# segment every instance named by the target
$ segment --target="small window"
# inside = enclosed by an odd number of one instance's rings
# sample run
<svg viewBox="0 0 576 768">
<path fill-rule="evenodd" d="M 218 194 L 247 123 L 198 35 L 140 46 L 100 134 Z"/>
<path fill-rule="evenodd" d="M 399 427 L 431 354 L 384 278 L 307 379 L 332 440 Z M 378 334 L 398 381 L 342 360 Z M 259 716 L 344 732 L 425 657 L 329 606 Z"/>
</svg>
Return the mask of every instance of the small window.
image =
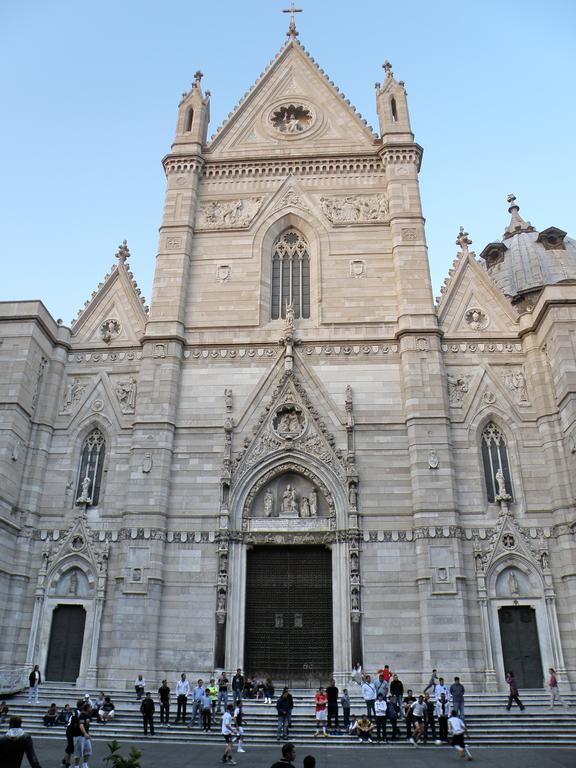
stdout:
<svg viewBox="0 0 576 768">
<path fill-rule="evenodd" d="M 513 497 L 506 443 L 503 434 L 495 424 L 491 422 L 485 428 L 482 433 L 482 455 L 485 481 L 488 501 L 493 503 L 499 495 L 499 491 L 497 475 L 500 469 L 504 479 L 505 491 L 512 501 Z"/>
<path fill-rule="evenodd" d="M 194 112 L 192 108 L 189 108 L 186 114 L 186 121 L 185 130 L 186 132 L 190 132 L 192 128 L 192 127 Z"/>
<path fill-rule="evenodd" d="M 295 318 L 310 318 L 310 262 L 308 244 L 299 232 L 293 229 L 288 229 L 275 242 L 273 247 L 272 268 L 272 282 L 271 315 L 272 319 L 285 318 L 287 305 L 292 305 Z"/>
<path fill-rule="evenodd" d="M 391 114 L 392 122 L 396 123 L 398 119 L 397 112 L 397 108 L 396 101 L 394 97 L 392 97 L 390 101 Z"/>
<path fill-rule="evenodd" d="M 82 448 L 77 486 L 76 498 L 88 497 L 90 501 L 86 506 L 96 506 L 98 503 L 101 484 L 103 466 L 105 454 L 105 439 L 103 434 L 100 429 L 96 428 L 90 432 L 85 441 Z"/>
</svg>

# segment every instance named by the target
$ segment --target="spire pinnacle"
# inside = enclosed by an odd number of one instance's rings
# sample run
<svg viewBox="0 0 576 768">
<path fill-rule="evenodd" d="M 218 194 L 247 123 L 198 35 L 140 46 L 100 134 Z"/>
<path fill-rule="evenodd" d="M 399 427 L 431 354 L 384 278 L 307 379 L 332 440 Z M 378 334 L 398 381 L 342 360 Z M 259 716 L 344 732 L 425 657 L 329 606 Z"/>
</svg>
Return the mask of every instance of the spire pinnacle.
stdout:
<svg viewBox="0 0 576 768">
<path fill-rule="evenodd" d="M 392 78 L 394 77 L 392 67 L 392 65 L 387 59 L 382 66 L 386 74 L 386 78 Z"/>
<path fill-rule="evenodd" d="M 287 33 L 287 36 L 292 39 L 295 39 L 299 34 L 296 28 L 294 14 L 296 13 L 303 12 L 303 9 L 299 9 L 295 8 L 294 4 L 294 0 L 291 0 L 291 4 L 289 9 L 283 9 L 282 13 L 290 13 L 290 20 L 289 29 Z"/>
<path fill-rule="evenodd" d="M 130 252 L 125 239 L 119 247 L 118 246 L 118 250 L 115 255 L 118 260 L 120 264 L 124 264 L 129 257 Z"/>
<path fill-rule="evenodd" d="M 507 239 L 521 232 L 533 232 L 535 230 L 531 223 L 524 220 L 519 213 L 519 207 L 516 202 L 516 196 L 512 194 L 507 195 L 507 201 L 509 205 L 508 211 L 511 215 L 510 222 L 504 233 L 503 238 Z"/>
<path fill-rule="evenodd" d="M 203 76 L 203 73 L 199 70 L 194 73 L 194 82 L 192 83 L 192 87 L 195 88 L 199 88 L 200 86 L 200 82 Z"/>
<path fill-rule="evenodd" d="M 468 232 L 465 231 L 463 226 L 460 226 L 458 235 L 456 240 L 456 244 L 460 246 L 461 252 L 463 255 L 467 255 L 469 252 L 468 246 L 473 242 L 469 239 Z"/>
</svg>

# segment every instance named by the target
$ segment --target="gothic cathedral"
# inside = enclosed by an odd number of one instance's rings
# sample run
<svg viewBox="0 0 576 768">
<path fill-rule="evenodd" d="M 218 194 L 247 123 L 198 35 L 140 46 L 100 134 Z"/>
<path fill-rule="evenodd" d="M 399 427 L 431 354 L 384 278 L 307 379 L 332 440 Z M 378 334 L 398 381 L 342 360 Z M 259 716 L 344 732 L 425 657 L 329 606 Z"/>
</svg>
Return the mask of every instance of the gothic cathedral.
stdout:
<svg viewBox="0 0 576 768">
<path fill-rule="evenodd" d="M 459 253 L 437 303 L 432 296 L 418 178 L 423 151 L 412 135 L 405 89 L 388 64 L 376 92 L 379 132 L 371 129 L 299 43 L 293 24 L 286 43 L 212 139 L 207 140 L 210 94 L 201 87 L 201 73 L 179 104 L 174 144 L 163 161 L 167 186 L 150 310 L 145 306 L 129 266 L 129 246 L 121 244 L 114 266 L 70 327 L 55 321 L 40 302 L 0 303 L 0 664 L 39 664 L 46 677 L 105 689 L 143 673 L 151 681 L 239 668 L 292 684 L 347 675 L 356 660 L 372 671 L 385 662 L 413 680 L 427 680 L 433 666 L 477 689 L 502 687 L 505 668 L 513 667 L 522 687 L 541 687 L 544 670 L 553 665 L 563 682 L 576 682 L 576 472 L 576 243 L 555 225 L 539 230 L 523 219 L 512 195 L 505 233 L 476 256 L 463 229 L 458 236 Z"/>
</svg>

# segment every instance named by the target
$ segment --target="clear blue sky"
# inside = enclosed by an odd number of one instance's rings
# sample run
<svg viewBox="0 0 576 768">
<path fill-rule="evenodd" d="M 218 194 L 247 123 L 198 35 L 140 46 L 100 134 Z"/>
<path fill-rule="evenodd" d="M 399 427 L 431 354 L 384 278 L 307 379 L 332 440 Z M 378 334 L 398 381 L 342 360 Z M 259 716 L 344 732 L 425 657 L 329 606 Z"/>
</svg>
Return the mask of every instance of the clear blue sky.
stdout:
<svg viewBox="0 0 576 768">
<path fill-rule="evenodd" d="M 0 75 L 2 102 L 0 126 L 0 220 L 2 224 L 0 300 L 42 299 L 53 315 L 69 323 L 111 266 L 118 243 L 126 237 L 132 253 L 131 268 L 147 300 L 150 296 L 164 190 L 161 157 L 170 150 L 180 93 L 188 89 L 196 68 L 204 72 L 203 86 L 212 91 L 212 133 L 285 41 L 287 1 L 107 0 L 4 0 L 0 9 Z M 421 184 L 435 295 L 456 253 L 455 239 L 460 223 L 469 230 L 477 254 L 488 242 L 499 239 L 508 220 L 506 194 L 515 192 L 523 215 L 539 229 L 555 225 L 576 236 L 574 217 L 575 141 L 575 0 L 394 1 L 390 0 L 303 0 L 296 5 L 306 10 L 297 19 L 301 42 L 369 122 L 376 128 L 374 81 L 383 79 L 381 64 L 389 58 L 397 77 L 406 81 L 413 129 L 424 150 Z"/>
</svg>

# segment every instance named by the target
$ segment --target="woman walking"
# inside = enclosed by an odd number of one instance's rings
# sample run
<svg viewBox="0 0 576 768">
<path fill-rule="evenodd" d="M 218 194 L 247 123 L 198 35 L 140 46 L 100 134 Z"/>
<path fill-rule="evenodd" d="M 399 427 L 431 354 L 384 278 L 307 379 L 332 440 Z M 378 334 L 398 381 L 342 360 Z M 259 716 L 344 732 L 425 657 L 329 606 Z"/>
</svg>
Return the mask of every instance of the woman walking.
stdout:
<svg viewBox="0 0 576 768">
<path fill-rule="evenodd" d="M 556 702 L 563 706 L 569 706 L 562 699 L 559 692 L 558 683 L 556 672 L 554 668 L 549 668 L 549 675 L 547 683 L 550 695 L 550 709 L 553 709 Z"/>
<path fill-rule="evenodd" d="M 508 671 L 506 674 L 506 681 L 509 686 L 509 695 L 508 702 L 506 708 L 510 712 L 513 700 L 518 706 L 522 712 L 525 708 L 522 702 L 519 698 L 518 686 L 514 675 L 512 671 Z"/>
</svg>

